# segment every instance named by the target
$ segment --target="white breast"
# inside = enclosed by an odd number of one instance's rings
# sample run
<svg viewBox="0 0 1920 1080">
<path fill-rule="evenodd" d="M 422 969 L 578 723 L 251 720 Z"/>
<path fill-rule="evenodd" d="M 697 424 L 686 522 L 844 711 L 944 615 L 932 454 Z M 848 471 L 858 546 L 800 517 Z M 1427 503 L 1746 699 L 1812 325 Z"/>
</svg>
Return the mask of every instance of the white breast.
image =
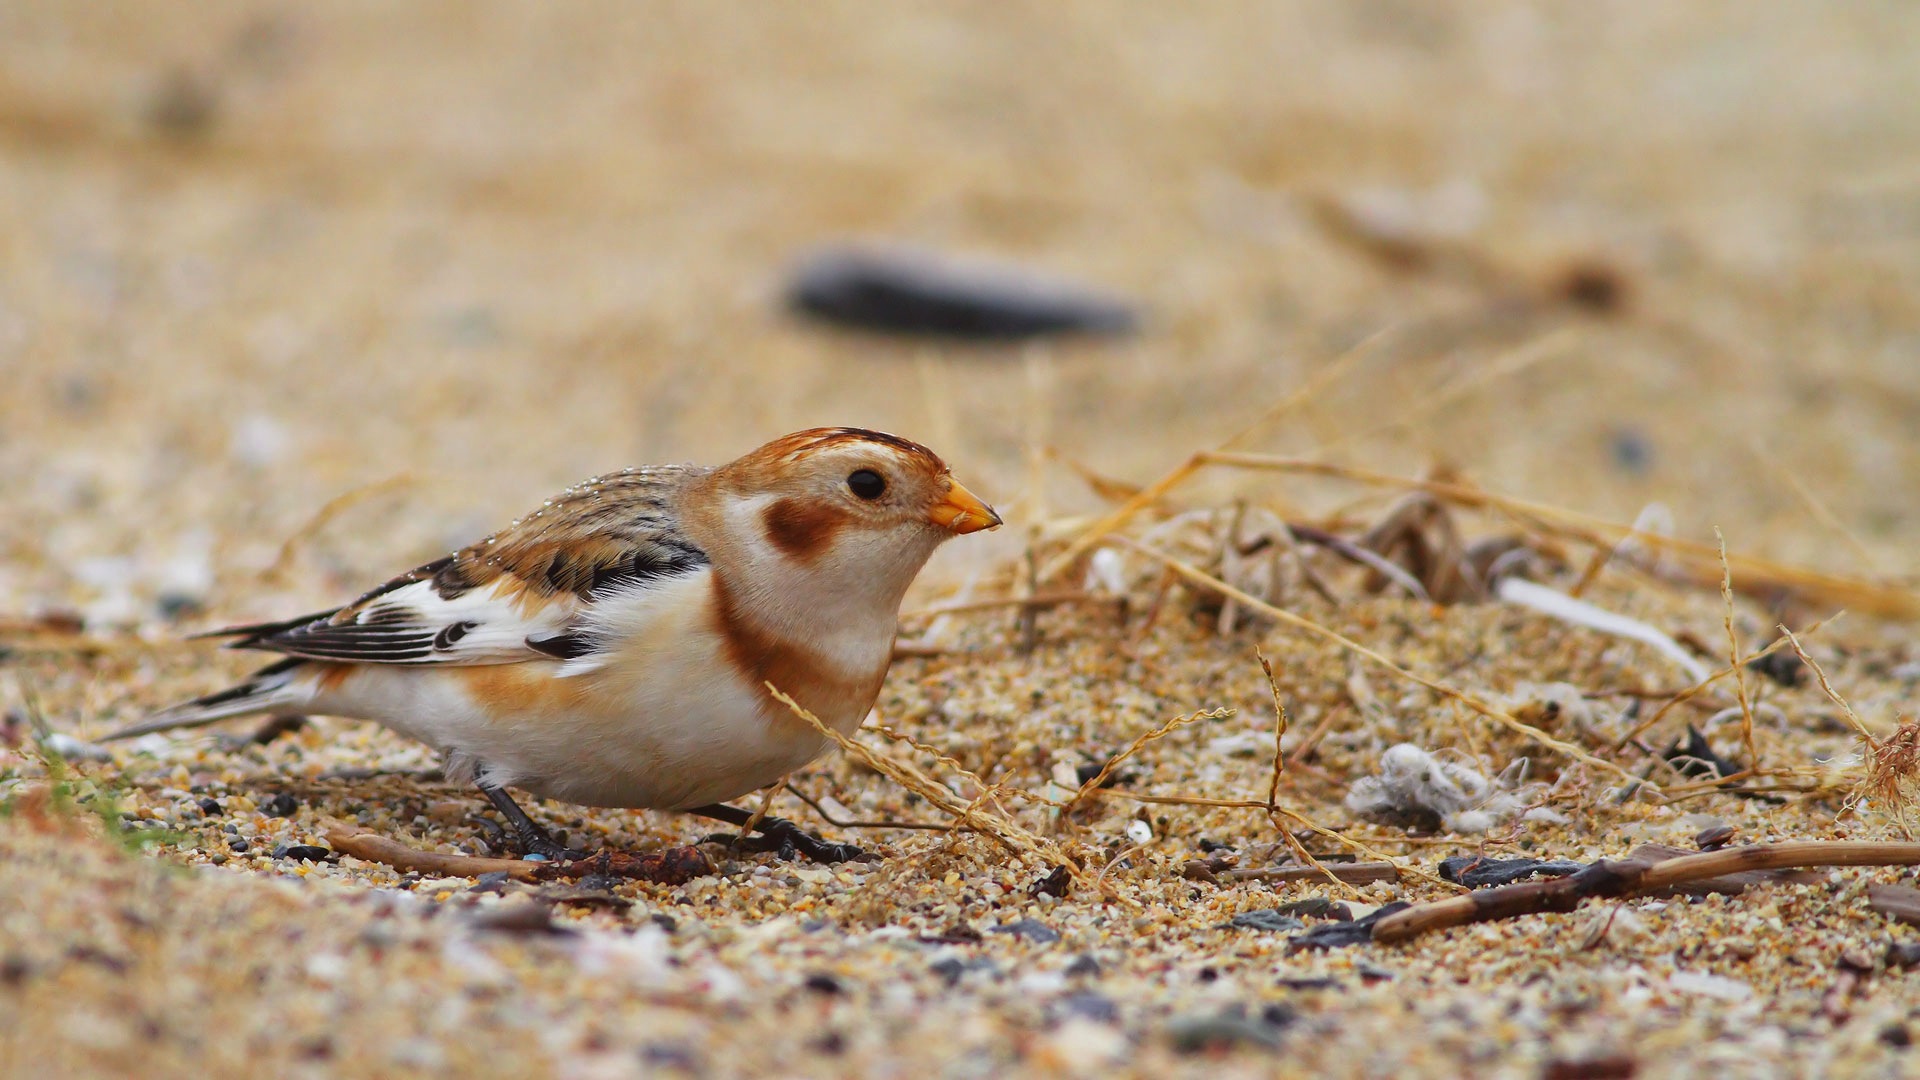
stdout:
<svg viewBox="0 0 1920 1080">
<path fill-rule="evenodd" d="M 742 678 L 731 662 L 714 614 L 711 573 L 703 570 L 595 601 L 593 621 L 608 645 L 599 664 L 569 674 L 559 660 L 465 668 L 364 665 L 314 705 L 316 711 L 371 719 L 444 750 L 455 768 L 465 763 L 482 780 L 572 802 L 598 806 L 683 808 L 738 798 L 807 763 L 824 751 L 827 740 Z M 862 716 L 823 718 L 849 731 Z"/>
</svg>

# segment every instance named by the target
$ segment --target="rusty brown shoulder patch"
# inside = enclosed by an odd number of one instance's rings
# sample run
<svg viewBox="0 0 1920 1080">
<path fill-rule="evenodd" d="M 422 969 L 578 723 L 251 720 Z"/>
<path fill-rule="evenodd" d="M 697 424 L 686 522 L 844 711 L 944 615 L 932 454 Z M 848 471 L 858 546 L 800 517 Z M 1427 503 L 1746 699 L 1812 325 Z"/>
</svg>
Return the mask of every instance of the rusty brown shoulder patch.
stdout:
<svg viewBox="0 0 1920 1080">
<path fill-rule="evenodd" d="M 763 523 L 768 540 L 781 551 L 804 562 L 817 557 L 832 541 L 835 534 L 846 522 L 844 514 L 833 507 L 794 499 L 781 499 L 769 505 L 763 513 Z"/>
<path fill-rule="evenodd" d="M 721 574 L 712 578 L 717 619 L 728 659 L 759 693 L 762 683 L 770 682 L 819 716 L 828 719 L 849 715 L 864 715 L 878 695 L 889 665 L 883 662 L 872 671 L 849 673 L 834 671 L 805 646 L 762 631 L 745 616 Z"/>
</svg>

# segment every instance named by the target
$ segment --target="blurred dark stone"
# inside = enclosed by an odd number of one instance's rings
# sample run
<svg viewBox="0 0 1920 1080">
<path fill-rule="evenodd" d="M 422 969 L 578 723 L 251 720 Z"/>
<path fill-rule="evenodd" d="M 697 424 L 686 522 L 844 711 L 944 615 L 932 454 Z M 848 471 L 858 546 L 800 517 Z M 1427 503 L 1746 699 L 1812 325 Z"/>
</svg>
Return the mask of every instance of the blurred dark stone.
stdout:
<svg viewBox="0 0 1920 1080">
<path fill-rule="evenodd" d="M 897 334 L 988 340 L 1011 340 L 1058 334 L 1127 334 L 1137 327 L 1137 317 L 1129 304 L 1067 282 L 1040 276 L 1014 265 L 956 258 L 923 250 L 895 247 L 835 247 L 807 256 L 791 274 L 786 303 L 797 312 L 840 325 Z"/>
</svg>

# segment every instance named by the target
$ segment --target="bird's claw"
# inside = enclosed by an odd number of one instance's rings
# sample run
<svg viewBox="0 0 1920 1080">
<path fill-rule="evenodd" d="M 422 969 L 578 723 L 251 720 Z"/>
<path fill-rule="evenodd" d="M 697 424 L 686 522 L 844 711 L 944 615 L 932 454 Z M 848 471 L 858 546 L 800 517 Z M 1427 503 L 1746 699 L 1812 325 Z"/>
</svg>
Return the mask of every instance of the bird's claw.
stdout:
<svg viewBox="0 0 1920 1080">
<path fill-rule="evenodd" d="M 781 818 L 766 818 L 759 823 L 757 835 L 746 836 L 730 833 L 709 834 L 702 842 L 730 845 L 737 850 L 752 852 L 772 852 L 785 861 L 796 861 L 802 856 L 816 863 L 835 864 L 853 861 L 878 861 L 876 856 L 853 844 L 826 841 Z"/>
</svg>

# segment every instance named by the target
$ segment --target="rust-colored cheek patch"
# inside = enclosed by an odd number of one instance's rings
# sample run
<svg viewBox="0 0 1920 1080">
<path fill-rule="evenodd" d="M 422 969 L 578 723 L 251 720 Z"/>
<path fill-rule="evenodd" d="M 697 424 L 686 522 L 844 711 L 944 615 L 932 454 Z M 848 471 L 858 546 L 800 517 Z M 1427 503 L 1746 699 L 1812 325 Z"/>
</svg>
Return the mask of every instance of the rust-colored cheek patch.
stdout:
<svg viewBox="0 0 1920 1080">
<path fill-rule="evenodd" d="M 846 521 L 841 513 L 832 507 L 793 499 L 781 499 L 769 506 L 763 513 L 763 522 L 767 538 L 778 550 L 803 562 L 813 560 L 830 545 L 834 536 Z"/>
</svg>

